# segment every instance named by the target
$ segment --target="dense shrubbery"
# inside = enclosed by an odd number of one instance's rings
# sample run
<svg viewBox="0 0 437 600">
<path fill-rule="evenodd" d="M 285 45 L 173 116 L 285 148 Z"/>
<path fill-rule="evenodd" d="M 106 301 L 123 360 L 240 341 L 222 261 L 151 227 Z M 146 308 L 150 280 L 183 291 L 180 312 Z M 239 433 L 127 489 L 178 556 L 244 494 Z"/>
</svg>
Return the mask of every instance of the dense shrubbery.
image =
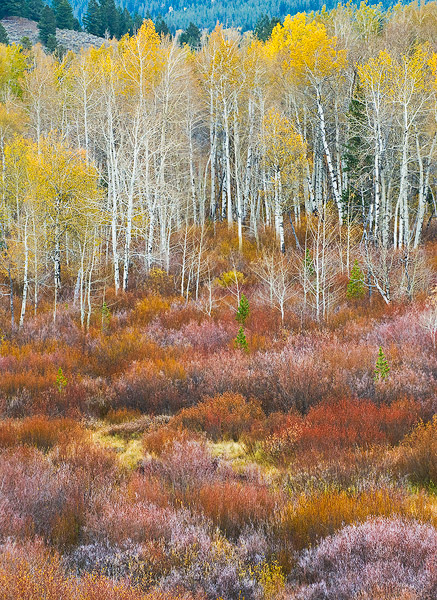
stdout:
<svg viewBox="0 0 437 600">
<path fill-rule="evenodd" d="M 435 201 L 436 2 L 398 6 L 388 13 L 364 3 L 285 20 L 265 45 L 218 26 L 193 52 L 157 35 L 149 21 L 134 36 L 78 53 L 47 55 L 40 47 L 0 46 L 0 600 L 436 600 L 437 385 L 437 255 Z"/>
<path fill-rule="evenodd" d="M 255 424 L 266 417 L 257 401 L 246 401 L 241 395 L 228 392 L 222 395 L 204 400 L 192 408 L 184 409 L 172 420 L 171 425 L 195 431 L 205 431 L 213 440 L 226 439 L 232 439 L 237 440 Z"/>
<path fill-rule="evenodd" d="M 0 346 L 0 600 L 174 600 L 222 600 L 343 599 L 372 600 L 433 599 L 432 556 L 437 522 L 435 513 L 437 360 L 432 338 L 421 325 L 424 314 L 428 318 L 430 302 L 384 307 L 376 300 L 356 299 L 357 306 L 341 304 L 329 323 L 316 323 L 306 314 L 299 321 L 291 306 L 282 323 L 263 301 L 249 276 L 243 286 L 251 307 L 245 326 L 249 352 L 241 352 L 232 345 L 238 330 L 235 297 L 222 287 L 209 313 L 199 300 L 179 301 L 169 276 L 158 274 L 149 281 L 156 294 L 127 294 L 116 300 L 110 289 L 106 297 L 112 308 L 104 328 L 100 322 L 82 335 L 69 311 L 60 309 L 57 329 L 43 310 L 12 336 L 3 337 Z M 375 380 L 374 371 L 380 346 L 391 368 L 387 378 Z M 230 271 L 223 259 L 219 272 Z M 243 258 L 237 268 L 247 271 Z"/>
<path fill-rule="evenodd" d="M 339 533 L 326 539 L 317 547 L 304 552 L 298 563 L 301 577 L 307 583 L 296 597 L 302 600 L 348 600 L 353 597 L 371 599 L 380 599 L 405 598 L 429 600 L 437 596 L 437 532 L 435 528 L 406 519 L 396 518 L 391 519 L 380 518 L 375 520 L 369 520 L 363 524 L 348 526 Z"/>
<path fill-rule="evenodd" d="M 412 483 L 422 485 L 430 485 L 437 488 L 437 416 L 434 416 L 433 420 L 426 424 L 420 423 L 414 431 L 409 435 L 398 449 L 396 464 L 400 474 L 405 475 L 409 478 Z"/>
</svg>

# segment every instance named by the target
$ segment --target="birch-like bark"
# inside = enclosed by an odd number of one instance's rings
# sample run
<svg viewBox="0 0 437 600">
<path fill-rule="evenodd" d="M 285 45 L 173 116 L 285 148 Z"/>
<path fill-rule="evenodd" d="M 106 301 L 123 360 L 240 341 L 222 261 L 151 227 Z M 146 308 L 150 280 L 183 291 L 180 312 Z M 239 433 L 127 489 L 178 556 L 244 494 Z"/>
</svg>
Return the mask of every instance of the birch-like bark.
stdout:
<svg viewBox="0 0 437 600">
<path fill-rule="evenodd" d="M 322 103 L 320 90 L 317 84 L 316 89 L 317 108 L 319 117 L 320 130 L 324 151 L 331 183 L 332 190 L 337 207 L 340 225 L 343 223 L 343 213 L 341 193 L 339 187 L 339 183 L 333 165 L 331 153 L 327 139 L 325 115 Z"/>
<path fill-rule="evenodd" d="M 424 167 L 420 149 L 419 137 L 416 134 L 416 143 L 420 177 L 419 188 L 418 210 L 414 242 L 414 249 L 418 247 L 422 230 L 426 206 L 426 199 L 428 194 L 432 160 L 436 146 L 437 134 L 434 134 L 430 149 L 427 157 L 426 168 Z"/>
<path fill-rule="evenodd" d="M 21 328 L 23 324 L 26 311 L 26 306 L 28 291 L 29 282 L 28 277 L 29 257 L 28 238 L 28 234 L 27 230 L 28 226 L 28 215 L 26 215 L 24 227 L 24 264 L 23 283 L 23 287 L 21 307 L 19 326 Z"/>
</svg>

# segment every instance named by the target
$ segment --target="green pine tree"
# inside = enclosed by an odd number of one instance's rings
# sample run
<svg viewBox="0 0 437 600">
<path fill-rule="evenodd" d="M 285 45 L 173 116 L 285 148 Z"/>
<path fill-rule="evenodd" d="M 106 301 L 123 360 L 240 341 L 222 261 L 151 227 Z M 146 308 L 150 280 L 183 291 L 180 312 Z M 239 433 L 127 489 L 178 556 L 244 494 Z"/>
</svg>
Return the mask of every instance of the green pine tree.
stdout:
<svg viewBox="0 0 437 600">
<path fill-rule="evenodd" d="M 28 0 L 26 7 L 26 15 L 28 19 L 33 20 L 38 22 L 40 20 L 43 8 L 44 8 L 44 4 L 43 0 Z"/>
<path fill-rule="evenodd" d="M 109 37 L 114 38 L 119 37 L 119 13 L 115 4 L 115 0 L 101 0 L 100 3 L 102 19 L 103 29 L 103 34 L 109 34 Z"/>
<path fill-rule="evenodd" d="M 4 17 L 11 16 L 17 16 L 21 17 L 26 16 L 26 6 L 24 0 L 2 0 L 0 3 L 0 20 Z"/>
<path fill-rule="evenodd" d="M 379 347 L 379 351 L 374 372 L 374 381 L 378 381 L 379 379 L 384 380 L 388 377 L 390 370 L 387 360 L 381 347 Z"/>
<path fill-rule="evenodd" d="M 314 275 L 315 272 L 313 262 L 310 251 L 307 247 L 305 251 L 304 264 L 304 270 L 306 271 L 307 275 Z"/>
<path fill-rule="evenodd" d="M 136 33 L 141 26 L 144 20 L 144 18 L 137 13 L 136 13 L 133 18 L 133 32 Z"/>
<path fill-rule="evenodd" d="M 63 373 L 62 369 L 63 368 L 59 367 L 56 378 L 56 387 L 60 393 L 66 388 L 67 384 L 67 380 Z"/>
<path fill-rule="evenodd" d="M 27 36 L 23 36 L 20 40 L 20 44 L 24 51 L 30 52 L 32 49 L 32 43 L 29 37 Z"/>
<path fill-rule="evenodd" d="M 367 146 L 363 135 L 367 122 L 364 93 L 360 85 L 356 85 L 354 95 L 350 102 L 346 117 L 349 124 L 349 136 L 346 141 L 343 157 L 344 159 L 344 168 L 348 175 L 348 185 L 343 194 L 343 198 L 344 212 L 349 214 L 349 218 L 354 219 L 361 219 L 363 213 L 367 214 L 371 196 L 369 187 L 363 186 L 362 182 L 365 174 L 370 175 L 373 169 L 372 158 L 368 151 L 365 150 Z"/>
<path fill-rule="evenodd" d="M 110 310 L 106 303 L 106 301 L 103 302 L 101 313 L 102 315 L 102 330 L 106 330 L 110 324 L 111 314 Z"/>
<path fill-rule="evenodd" d="M 201 33 L 199 28 L 194 24 L 191 21 L 188 27 L 181 35 L 179 40 L 181 45 L 187 44 L 193 50 L 200 48 L 201 40 Z"/>
<path fill-rule="evenodd" d="M 118 37 L 121 37 L 129 32 L 130 36 L 133 32 L 133 22 L 132 18 L 130 14 L 126 8 L 123 9 L 119 8 L 118 11 L 119 16 L 118 18 L 119 26 L 119 30 Z"/>
<path fill-rule="evenodd" d="M 74 16 L 72 8 L 68 0 L 53 0 L 53 9 L 55 13 L 56 19 L 56 26 L 61 29 L 73 29 Z"/>
<path fill-rule="evenodd" d="M 45 45 L 47 49 L 51 52 L 55 52 L 57 49 L 58 45 L 56 35 L 52 34 L 49 34 L 47 41 Z"/>
<path fill-rule="evenodd" d="M 103 36 L 105 32 L 102 16 L 101 8 L 97 0 L 90 0 L 88 4 L 87 10 L 83 20 L 85 29 L 87 32 L 96 36 Z"/>
<path fill-rule="evenodd" d="M 235 347 L 246 352 L 250 351 L 249 350 L 243 326 L 240 326 L 237 336 L 235 339 L 234 344 Z"/>
<path fill-rule="evenodd" d="M 55 15 L 52 9 L 46 4 L 43 9 L 41 14 L 41 18 L 38 24 L 39 37 L 43 45 L 47 46 L 49 40 L 49 36 L 56 36 L 56 20 Z"/>
<path fill-rule="evenodd" d="M 9 44 L 9 40 L 7 32 L 3 25 L 0 22 L 0 43 L 3 44 L 7 45 Z"/>
<path fill-rule="evenodd" d="M 275 26 L 281 21 L 278 18 L 274 17 L 270 19 L 267 15 L 261 15 L 254 27 L 254 34 L 260 41 L 265 42 L 269 39 Z"/>
<path fill-rule="evenodd" d="M 237 310 L 236 317 L 237 322 L 241 324 L 243 327 L 249 315 L 250 310 L 249 303 L 245 295 L 243 294 L 242 293 L 239 305 Z"/>
<path fill-rule="evenodd" d="M 170 35 L 170 31 L 167 24 L 164 19 L 160 14 L 156 19 L 155 24 L 155 28 L 157 33 L 161 36 L 165 36 Z"/>
<path fill-rule="evenodd" d="M 355 259 L 351 272 L 349 281 L 347 285 L 347 289 L 346 294 L 347 298 L 352 299 L 358 299 L 363 297 L 366 291 L 364 281 L 365 283 L 365 276 L 363 272 L 359 266 L 357 259 Z"/>
<path fill-rule="evenodd" d="M 72 28 L 74 31 L 81 32 L 82 30 L 81 24 L 80 24 L 79 20 L 75 17 L 74 16 L 73 21 Z"/>
</svg>

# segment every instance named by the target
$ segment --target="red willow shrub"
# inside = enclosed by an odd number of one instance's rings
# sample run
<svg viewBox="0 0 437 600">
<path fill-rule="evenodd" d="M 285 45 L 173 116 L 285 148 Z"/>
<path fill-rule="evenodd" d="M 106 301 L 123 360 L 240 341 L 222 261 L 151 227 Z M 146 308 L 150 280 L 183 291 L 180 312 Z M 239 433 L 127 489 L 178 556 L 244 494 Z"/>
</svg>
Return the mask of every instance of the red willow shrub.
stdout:
<svg viewBox="0 0 437 600">
<path fill-rule="evenodd" d="M 174 427 L 181 427 L 195 431 L 203 431 L 214 440 L 226 438 L 236 440 L 245 432 L 249 431 L 254 424 L 263 420 L 265 416 L 259 402 L 255 400 L 246 400 L 242 395 L 228 392 L 212 398 L 207 398 L 196 406 L 184 409 L 171 420 L 170 425 Z"/>
<path fill-rule="evenodd" d="M 304 420 L 302 431 L 298 442 L 299 450 L 315 449 L 330 452 L 336 449 L 357 446 L 365 447 L 380 443 L 397 443 L 414 425 L 419 420 L 420 408 L 415 402 L 408 402 L 402 401 L 390 406 L 377 406 L 373 402 L 364 400 L 343 399 L 339 401 L 326 401 L 311 409 Z"/>
<path fill-rule="evenodd" d="M 18 445 L 22 445 L 33 446 L 43 451 L 47 451 L 57 444 L 62 443 L 75 438 L 78 439 L 84 435 L 83 429 L 78 422 L 71 419 L 48 419 L 47 417 L 38 415 L 20 420 L 5 420 L 0 422 L 0 447 L 10 447 Z"/>
<path fill-rule="evenodd" d="M 254 438 L 263 439 L 261 444 L 266 454 L 272 458 L 280 459 L 301 452 L 315 451 L 333 456 L 341 449 L 360 447 L 369 447 L 380 444 L 396 444 L 406 435 L 419 420 L 421 409 L 417 402 L 411 401 L 400 401 L 389 406 L 385 405 L 377 406 L 373 402 L 364 400 L 344 399 L 325 401 L 310 409 L 307 415 L 303 418 L 296 414 L 289 415 L 270 435 L 264 437 L 255 429 L 246 439 Z"/>
<path fill-rule="evenodd" d="M 417 402 L 403 400 L 390 405 L 377 405 L 367 400 L 335 399 L 325 401 L 311 408 L 305 417 L 293 411 L 286 415 L 282 413 L 273 413 L 265 420 L 254 425 L 249 432 L 242 436 L 242 440 L 247 450 L 253 452 L 260 447 L 267 457 L 276 461 L 287 460 L 299 453 L 318 452 L 332 456 L 337 455 L 338 451 L 358 447 L 367 448 L 380 444 L 397 444 L 414 426 L 420 420 L 421 408 Z"/>
<path fill-rule="evenodd" d="M 208 517 L 228 536 L 235 538 L 247 527 L 255 527 L 264 525 L 270 521 L 282 498 L 280 493 L 273 493 L 267 486 L 253 483 L 234 481 L 225 481 L 206 484 L 194 492 L 193 504 Z"/>
</svg>

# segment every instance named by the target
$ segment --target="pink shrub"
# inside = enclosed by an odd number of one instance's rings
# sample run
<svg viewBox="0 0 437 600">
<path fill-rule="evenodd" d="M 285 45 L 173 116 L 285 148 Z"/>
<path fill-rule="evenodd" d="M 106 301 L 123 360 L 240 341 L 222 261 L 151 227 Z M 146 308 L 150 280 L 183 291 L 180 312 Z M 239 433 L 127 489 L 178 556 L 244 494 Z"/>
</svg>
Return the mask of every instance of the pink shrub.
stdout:
<svg viewBox="0 0 437 600">
<path fill-rule="evenodd" d="M 301 600 L 348 600 L 377 588 L 392 593 L 411 592 L 423 600 L 432 600 L 437 597 L 437 530 L 431 526 L 397 518 L 367 520 L 364 524 L 347 526 L 337 534 L 325 539 L 315 548 L 304 552 L 298 562 L 301 578 L 306 582 L 298 596 Z"/>
<path fill-rule="evenodd" d="M 83 491 L 69 468 L 65 466 L 56 469 L 39 451 L 24 448 L 6 452 L 0 455 L 0 479 L 2 483 L 1 494 L 5 508 L 9 512 L 11 520 L 19 525 L 15 535 L 25 534 L 32 537 L 36 535 L 60 545 L 76 543 L 84 513 L 84 498 Z M 0 537 L 10 536 L 10 520 L 2 523 L 6 528 L 0 532 Z"/>
</svg>

